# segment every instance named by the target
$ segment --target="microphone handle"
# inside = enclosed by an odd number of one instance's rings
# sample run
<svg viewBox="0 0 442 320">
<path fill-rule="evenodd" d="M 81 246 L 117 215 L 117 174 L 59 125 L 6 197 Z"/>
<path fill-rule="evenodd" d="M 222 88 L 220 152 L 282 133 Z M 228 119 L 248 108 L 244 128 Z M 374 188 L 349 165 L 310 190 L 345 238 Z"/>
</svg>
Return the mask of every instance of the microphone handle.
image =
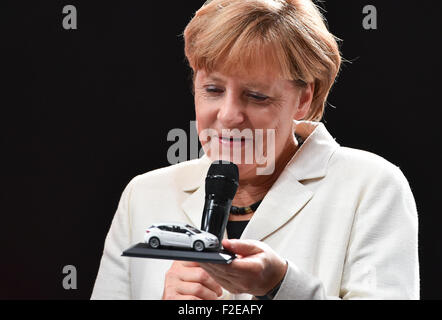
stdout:
<svg viewBox="0 0 442 320">
<path fill-rule="evenodd" d="M 232 200 L 229 199 L 225 200 L 221 200 L 213 198 L 209 196 L 210 197 L 206 197 L 203 213 L 201 226 L 201 230 L 205 231 L 217 236 L 221 248 L 221 242 L 224 236 L 224 234 L 227 224 L 229 216 Z"/>
</svg>

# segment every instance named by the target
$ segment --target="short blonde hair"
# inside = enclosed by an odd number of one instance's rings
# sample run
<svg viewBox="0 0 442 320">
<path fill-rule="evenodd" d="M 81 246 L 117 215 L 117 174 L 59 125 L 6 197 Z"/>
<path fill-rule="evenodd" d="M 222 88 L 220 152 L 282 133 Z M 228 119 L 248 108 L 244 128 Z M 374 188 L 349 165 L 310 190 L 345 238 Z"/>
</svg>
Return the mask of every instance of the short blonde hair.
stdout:
<svg viewBox="0 0 442 320">
<path fill-rule="evenodd" d="M 199 9 L 184 30 L 185 54 L 194 75 L 197 71 L 201 69 L 211 72 L 221 67 L 226 73 L 239 70 L 248 70 L 253 67 L 262 67 L 271 68 L 276 71 L 285 79 L 304 84 L 314 82 L 315 90 L 310 110 L 305 120 L 318 121 L 322 119 L 326 100 L 330 90 L 339 72 L 341 63 L 341 57 L 336 38 L 328 31 L 325 20 L 318 8 L 311 0 L 209 0 Z"/>
</svg>

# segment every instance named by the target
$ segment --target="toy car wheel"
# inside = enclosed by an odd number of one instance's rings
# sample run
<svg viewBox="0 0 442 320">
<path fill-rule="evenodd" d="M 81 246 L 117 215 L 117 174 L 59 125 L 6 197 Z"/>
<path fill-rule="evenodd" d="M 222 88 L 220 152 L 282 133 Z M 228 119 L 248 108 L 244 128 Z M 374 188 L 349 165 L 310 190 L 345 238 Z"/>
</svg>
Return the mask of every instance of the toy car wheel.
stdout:
<svg viewBox="0 0 442 320">
<path fill-rule="evenodd" d="M 150 238 L 152 239 L 149 239 L 149 246 L 156 249 L 157 248 L 160 246 L 160 242 L 158 238 L 154 237 Z"/>
<path fill-rule="evenodd" d="M 196 240 L 193 246 L 194 250 L 200 252 L 204 250 L 205 248 L 204 244 L 203 242 L 198 240 L 197 242 Z"/>
</svg>

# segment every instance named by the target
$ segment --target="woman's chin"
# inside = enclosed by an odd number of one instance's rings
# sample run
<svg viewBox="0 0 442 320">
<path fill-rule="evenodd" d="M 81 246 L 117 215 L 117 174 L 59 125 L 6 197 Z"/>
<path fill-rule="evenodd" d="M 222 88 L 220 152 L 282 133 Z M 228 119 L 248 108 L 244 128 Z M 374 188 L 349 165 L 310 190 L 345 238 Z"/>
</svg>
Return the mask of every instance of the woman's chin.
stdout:
<svg viewBox="0 0 442 320">
<path fill-rule="evenodd" d="M 235 159 L 232 157 L 212 157 L 209 153 L 209 158 L 213 161 L 222 161 L 229 162 L 233 163 L 237 165 L 240 176 L 241 177 L 245 175 L 251 175 L 254 171 L 256 175 L 256 172 L 257 164 L 253 163 L 252 164 L 248 163 L 245 163 L 243 158 L 241 162 L 241 160 Z"/>
<path fill-rule="evenodd" d="M 241 180 L 242 180 L 246 178 L 251 178 L 255 176 L 256 176 L 256 172 L 257 166 L 256 164 L 248 164 L 238 163 L 240 164 L 234 163 L 238 166 L 239 176 Z"/>
</svg>

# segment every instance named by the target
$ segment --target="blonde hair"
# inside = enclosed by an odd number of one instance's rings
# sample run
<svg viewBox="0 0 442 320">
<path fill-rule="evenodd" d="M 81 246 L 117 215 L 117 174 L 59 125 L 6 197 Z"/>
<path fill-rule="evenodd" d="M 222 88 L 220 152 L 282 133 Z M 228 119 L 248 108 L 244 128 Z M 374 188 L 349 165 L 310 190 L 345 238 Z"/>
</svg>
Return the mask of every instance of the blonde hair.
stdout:
<svg viewBox="0 0 442 320">
<path fill-rule="evenodd" d="M 184 30 L 185 54 L 194 75 L 197 71 L 201 69 L 211 72 L 221 67 L 226 73 L 239 70 L 249 70 L 254 67 L 264 67 L 274 71 L 278 71 L 284 79 L 291 80 L 299 84 L 315 83 L 315 90 L 310 110 L 305 120 L 318 121 L 322 119 L 326 100 L 340 69 L 341 59 L 337 39 L 328 31 L 325 20 L 318 8 L 311 0 L 209 0 L 199 9 Z"/>
</svg>

